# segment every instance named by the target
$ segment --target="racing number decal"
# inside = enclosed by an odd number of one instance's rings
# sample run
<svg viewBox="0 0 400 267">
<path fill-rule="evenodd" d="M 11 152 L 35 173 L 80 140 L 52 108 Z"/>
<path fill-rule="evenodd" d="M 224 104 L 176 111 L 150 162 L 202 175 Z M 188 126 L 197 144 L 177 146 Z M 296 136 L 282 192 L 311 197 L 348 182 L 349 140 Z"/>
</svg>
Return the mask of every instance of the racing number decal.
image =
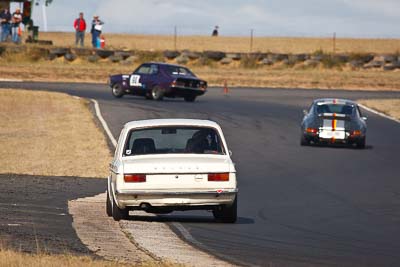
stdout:
<svg viewBox="0 0 400 267">
<path fill-rule="evenodd" d="M 140 75 L 131 75 L 130 78 L 130 86 L 141 86 L 143 85 L 139 82 L 140 78 Z"/>
</svg>

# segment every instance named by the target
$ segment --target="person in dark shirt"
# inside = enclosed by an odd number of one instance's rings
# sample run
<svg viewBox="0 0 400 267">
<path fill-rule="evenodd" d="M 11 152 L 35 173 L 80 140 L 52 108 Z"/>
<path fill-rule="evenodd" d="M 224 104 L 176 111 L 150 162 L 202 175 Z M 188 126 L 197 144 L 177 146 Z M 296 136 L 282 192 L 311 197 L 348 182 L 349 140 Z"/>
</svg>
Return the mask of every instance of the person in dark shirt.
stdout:
<svg viewBox="0 0 400 267">
<path fill-rule="evenodd" d="M 0 13 L 0 17 L 1 31 L 1 36 L 0 41 L 2 42 L 6 41 L 10 33 L 10 27 L 11 15 L 8 9 L 6 8 Z"/>
<path fill-rule="evenodd" d="M 93 48 L 100 48 L 100 44 L 99 39 L 102 32 L 102 25 L 105 23 L 99 19 L 99 16 L 95 15 L 92 21 L 91 33 L 92 35 L 92 44 Z"/>
<path fill-rule="evenodd" d="M 81 11 L 79 14 L 79 18 L 75 19 L 74 24 L 74 28 L 76 32 L 76 39 L 75 43 L 77 47 L 80 42 L 81 47 L 85 46 L 84 45 L 84 40 L 86 28 L 86 23 L 84 17 L 84 15 Z"/>
<path fill-rule="evenodd" d="M 212 36 L 217 37 L 219 33 L 218 32 L 219 26 L 215 26 L 215 27 L 212 33 Z"/>
</svg>

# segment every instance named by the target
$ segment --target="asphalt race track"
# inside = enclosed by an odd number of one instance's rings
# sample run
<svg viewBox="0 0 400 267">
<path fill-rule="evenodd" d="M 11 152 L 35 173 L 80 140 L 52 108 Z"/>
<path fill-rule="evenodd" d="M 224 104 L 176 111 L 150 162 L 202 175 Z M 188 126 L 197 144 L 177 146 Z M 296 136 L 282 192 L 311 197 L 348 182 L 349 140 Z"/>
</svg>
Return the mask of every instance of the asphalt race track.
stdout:
<svg viewBox="0 0 400 267">
<path fill-rule="evenodd" d="M 199 242 L 202 249 L 234 263 L 261 266 L 339 266 L 400 266 L 400 142 L 400 124 L 365 111 L 368 118 L 367 148 L 363 150 L 343 147 L 301 147 L 299 126 L 302 116 L 302 110 L 307 108 L 314 98 L 333 97 L 354 99 L 367 98 L 400 98 L 400 92 L 387 92 L 267 89 L 230 89 L 229 94 L 224 96 L 221 88 L 211 88 L 207 94 L 194 103 L 187 103 L 182 100 L 149 101 L 139 97 L 126 96 L 121 99 L 114 99 L 106 85 L 49 83 L 20 83 L 0 82 L 0 88 L 28 88 L 36 90 L 53 90 L 98 100 L 103 115 L 116 138 L 124 123 L 131 120 L 154 118 L 199 118 L 215 120 L 222 126 L 238 170 L 239 188 L 239 220 L 235 225 L 214 223 L 211 212 L 177 212 L 159 217 L 159 221 L 165 221 L 173 227 L 177 221 Z"/>
</svg>

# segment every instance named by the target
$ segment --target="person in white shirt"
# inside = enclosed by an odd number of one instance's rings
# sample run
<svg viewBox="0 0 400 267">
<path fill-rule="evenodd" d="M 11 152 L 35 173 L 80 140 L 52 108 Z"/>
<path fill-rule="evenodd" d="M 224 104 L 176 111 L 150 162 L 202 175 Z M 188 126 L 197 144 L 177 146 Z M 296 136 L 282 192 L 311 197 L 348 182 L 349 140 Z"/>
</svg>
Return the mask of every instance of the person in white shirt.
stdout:
<svg viewBox="0 0 400 267">
<path fill-rule="evenodd" d="M 12 20 L 11 18 L 12 24 L 11 22 L 12 37 L 12 41 L 15 43 L 20 43 L 20 24 L 22 21 L 22 14 L 20 8 L 17 8 L 15 12 L 12 15 Z"/>
<path fill-rule="evenodd" d="M 95 15 L 92 21 L 92 26 L 91 30 L 92 38 L 92 44 L 93 48 L 99 48 L 99 39 L 102 32 L 102 25 L 105 23 L 99 19 L 99 16 Z"/>
</svg>

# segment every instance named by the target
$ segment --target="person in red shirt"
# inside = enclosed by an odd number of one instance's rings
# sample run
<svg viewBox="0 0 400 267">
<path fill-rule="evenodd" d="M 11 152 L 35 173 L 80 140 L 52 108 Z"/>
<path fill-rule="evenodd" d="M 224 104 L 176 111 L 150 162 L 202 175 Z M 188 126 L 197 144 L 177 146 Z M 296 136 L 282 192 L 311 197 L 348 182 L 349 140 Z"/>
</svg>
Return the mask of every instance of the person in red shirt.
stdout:
<svg viewBox="0 0 400 267">
<path fill-rule="evenodd" d="M 74 27 L 76 32 L 76 39 L 75 43 L 77 47 L 78 45 L 79 42 L 82 48 L 84 45 L 84 40 L 86 28 L 86 23 L 84 19 L 84 16 L 83 12 L 80 12 L 79 14 L 79 18 L 75 19 L 74 23 Z"/>
</svg>

